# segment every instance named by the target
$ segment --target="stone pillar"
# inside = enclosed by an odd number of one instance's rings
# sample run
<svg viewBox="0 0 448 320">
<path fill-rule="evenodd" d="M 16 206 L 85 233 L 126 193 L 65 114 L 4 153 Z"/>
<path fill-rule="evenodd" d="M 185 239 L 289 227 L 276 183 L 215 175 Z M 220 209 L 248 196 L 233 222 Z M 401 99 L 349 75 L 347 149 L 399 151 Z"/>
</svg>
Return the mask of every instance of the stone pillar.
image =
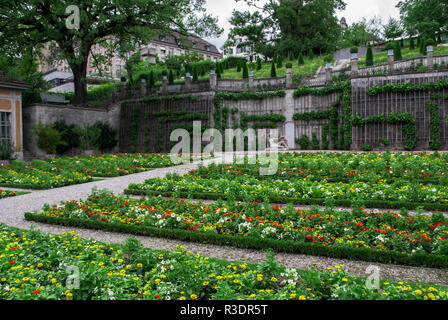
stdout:
<svg viewBox="0 0 448 320">
<path fill-rule="evenodd" d="M 215 72 L 215 70 L 211 70 L 210 75 L 210 86 L 211 90 L 216 90 L 217 88 L 217 76 Z"/>
<path fill-rule="evenodd" d="M 255 90 L 254 81 L 254 75 L 252 71 L 250 73 L 249 71 L 249 76 L 248 81 L 249 91 L 253 91 Z"/>
<path fill-rule="evenodd" d="M 146 96 L 147 94 L 147 87 L 146 82 L 147 82 L 145 78 L 141 78 L 141 83 L 140 90 L 141 96 Z"/>
<path fill-rule="evenodd" d="M 333 79 L 332 78 L 332 68 L 331 64 L 327 64 L 325 70 L 325 81 L 328 85 L 328 83 L 332 83 Z"/>
<path fill-rule="evenodd" d="M 286 87 L 287 89 L 291 89 L 293 87 L 292 74 L 292 68 L 287 68 L 286 73 Z"/>
<path fill-rule="evenodd" d="M 162 94 L 167 94 L 168 92 L 168 81 L 167 76 L 163 76 L 162 85 Z"/>
<path fill-rule="evenodd" d="M 355 53 L 353 53 L 351 59 L 351 76 L 354 77 L 358 75 L 359 66 L 358 65 L 358 55 Z"/>
<path fill-rule="evenodd" d="M 393 73 L 394 71 L 394 50 L 392 49 L 388 51 L 388 73 Z"/>
<path fill-rule="evenodd" d="M 187 73 L 185 79 L 185 91 L 190 92 L 192 90 L 191 81 L 191 74 L 189 73 Z"/>
<path fill-rule="evenodd" d="M 429 71 L 435 70 L 434 69 L 434 50 L 433 46 L 427 46 L 427 67 Z"/>
</svg>

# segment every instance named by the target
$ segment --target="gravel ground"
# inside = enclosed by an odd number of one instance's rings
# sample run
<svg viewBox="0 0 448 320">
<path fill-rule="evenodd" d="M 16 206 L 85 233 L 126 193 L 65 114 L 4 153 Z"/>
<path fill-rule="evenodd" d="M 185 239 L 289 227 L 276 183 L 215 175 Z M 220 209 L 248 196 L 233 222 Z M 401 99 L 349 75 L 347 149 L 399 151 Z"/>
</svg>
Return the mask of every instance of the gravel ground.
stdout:
<svg viewBox="0 0 448 320">
<path fill-rule="evenodd" d="M 44 204 L 58 204 L 62 201 L 85 199 L 90 194 L 93 187 L 106 188 L 116 193 L 122 193 L 129 183 L 141 183 L 148 178 L 163 177 L 168 173 L 184 174 L 197 167 L 197 164 L 189 164 L 175 167 L 159 169 L 147 172 L 116 178 L 109 178 L 101 181 L 49 190 L 41 191 L 33 191 L 28 194 L 0 200 L 0 223 L 4 223 L 10 226 L 26 229 L 30 227 L 32 223 L 24 220 L 24 212 L 40 211 Z M 317 269 L 324 269 L 328 267 L 343 264 L 350 274 L 360 276 L 367 276 L 366 271 L 369 266 L 374 265 L 380 267 L 382 279 L 398 280 L 448 285 L 448 270 L 410 267 L 405 266 L 377 264 L 366 262 L 303 255 L 279 253 L 277 257 L 278 261 L 289 267 L 309 270 L 314 264 Z M 146 237 L 138 237 L 147 248 L 168 250 L 171 245 L 183 244 L 187 250 L 206 256 L 236 261 L 261 262 L 264 258 L 266 253 L 255 250 L 249 250 L 193 243 L 184 243 L 180 241 Z M 122 243 L 130 236 L 122 234 L 41 224 L 35 224 L 37 229 L 48 233 L 59 234 L 73 230 L 83 238 L 92 238 L 100 241 L 112 243 Z M 217 161 L 217 159 L 211 159 L 204 162 L 206 164 Z"/>
</svg>

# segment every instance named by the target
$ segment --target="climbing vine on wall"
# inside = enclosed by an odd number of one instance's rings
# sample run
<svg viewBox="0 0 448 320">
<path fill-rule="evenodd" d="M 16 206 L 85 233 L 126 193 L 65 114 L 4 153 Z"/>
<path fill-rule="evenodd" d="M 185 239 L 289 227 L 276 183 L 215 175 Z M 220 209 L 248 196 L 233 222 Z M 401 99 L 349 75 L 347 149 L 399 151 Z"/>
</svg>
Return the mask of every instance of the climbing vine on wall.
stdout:
<svg viewBox="0 0 448 320">
<path fill-rule="evenodd" d="M 213 116 L 215 124 L 215 129 L 221 131 L 227 128 L 228 119 L 229 115 L 229 110 L 222 106 L 223 100 L 233 101 L 250 100 L 260 100 L 269 98 L 280 97 L 286 97 L 286 91 L 282 90 L 277 91 L 267 92 L 252 92 L 246 91 L 238 93 L 226 92 L 216 92 L 213 99 L 213 102 L 215 109 Z M 233 111 L 232 116 L 238 112 Z"/>
<path fill-rule="evenodd" d="M 135 107 L 132 112 L 131 129 L 131 151 L 134 153 L 138 152 L 137 151 L 138 129 L 139 131 L 139 119 L 140 109 L 139 107 Z"/>
<path fill-rule="evenodd" d="M 439 105 L 433 100 L 431 100 L 427 102 L 427 106 L 430 112 L 431 117 L 430 124 L 430 129 L 431 139 L 430 146 L 431 150 L 439 150 L 441 146 L 440 136 L 441 134 L 440 130 L 442 122 L 439 110 Z M 441 97 L 435 95 L 434 99 L 437 100 Z"/>
<path fill-rule="evenodd" d="M 342 108 L 340 116 L 337 114 L 337 127 L 334 118 L 334 108 L 327 111 L 314 111 L 302 114 L 295 114 L 294 119 L 307 121 L 328 119 L 333 118 L 329 127 L 330 133 L 332 137 L 333 149 L 344 149 L 348 150 L 351 148 L 352 140 L 352 128 L 351 119 L 352 115 L 351 96 L 351 81 L 342 81 L 344 82 L 339 82 L 320 88 L 301 87 L 294 91 L 293 97 L 297 98 L 309 95 L 323 96 L 334 93 L 340 92 L 341 94 L 337 103 L 336 106 Z M 338 126 L 340 122 L 342 126 Z M 324 144 L 325 147 L 328 144 Z"/>
</svg>

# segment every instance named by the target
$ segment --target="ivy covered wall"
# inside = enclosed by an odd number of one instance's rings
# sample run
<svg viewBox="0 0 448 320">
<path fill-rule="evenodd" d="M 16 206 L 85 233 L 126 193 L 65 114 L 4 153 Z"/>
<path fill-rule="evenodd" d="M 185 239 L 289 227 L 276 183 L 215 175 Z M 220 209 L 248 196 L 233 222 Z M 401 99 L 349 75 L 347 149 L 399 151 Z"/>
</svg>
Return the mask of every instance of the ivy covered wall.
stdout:
<svg viewBox="0 0 448 320">
<path fill-rule="evenodd" d="M 281 90 L 265 92 L 207 92 L 191 95 L 153 96 L 136 101 L 129 101 L 122 103 L 120 121 L 120 147 L 122 152 L 168 152 L 174 144 L 169 141 L 170 133 L 173 129 L 182 128 L 192 132 L 192 121 L 202 121 L 203 130 L 213 127 L 221 131 L 240 128 L 244 130 L 248 128 L 279 129 L 280 135 L 285 135 L 285 123 L 292 120 L 295 125 L 295 141 L 289 144 L 298 149 L 317 150 L 448 150 L 448 73 L 441 73 L 407 75 L 386 77 L 382 76 L 355 79 L 314 88 L 302 87 L 295 90 Z"/>
</svg>

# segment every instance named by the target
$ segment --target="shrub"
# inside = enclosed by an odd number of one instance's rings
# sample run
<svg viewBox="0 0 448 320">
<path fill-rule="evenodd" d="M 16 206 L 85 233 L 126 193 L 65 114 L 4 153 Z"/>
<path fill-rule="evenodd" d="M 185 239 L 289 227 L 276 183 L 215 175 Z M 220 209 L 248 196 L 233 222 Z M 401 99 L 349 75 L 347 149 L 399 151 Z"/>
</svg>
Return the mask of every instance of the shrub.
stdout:
<svg viewBox="0 0 448 320">
<path fill-rule="evenodd" d="M 243 79 L 247 79 L 249 78 L 248 67 L 246 62 L 244 62 L 242 67 L 243 69 L 242 77 Z"/>
<path fill-rule="evenodd" d="M 117 134 L 118 132 L 107 123 L 105 122 L 97 122 L 94 126 L 100 129 L 100 134 L 98 138 L 98 146 L 101 151 L 109 150 L 113 148 L 117 145 L 118 141 L 117 138 Z"/>
<path fill-rule="evenodd" d="M 288 63 L 285 65 L 287 69 L 291 69 L 292 67 L 292 63 Z"/>
<path fill-rule="evenodd" d="M 316 133 L 313 133 L 312 136 L 312 146 L 313 150 L 320 150 L 320 144 Z"/>
<path fill-rule="evenodd" d="M 415 45 L 414 38 L 411 37 L 410 40 L 410 50 L 414 50 L 415 49 Z"/>
<path fill-rule="evenodd" d="M 350 49 L 350 53 L 353 54 L 358 53 L 358 47 L 351 47 Z"/>
<path fill-rule="evenodd" d="M 362 150 L 366 152 L 369 152 L 373 150 L 372 146 L 371 145 L 363 144 L 362 146 Z"/>
<path fill-rule="evenodd" d="M 367 49 L 366 58 L 366 66 L 373 66 L 374 64 L 374 57 L 372 48 L 370 44 L 370 42 Z"/>
<path fill-rule="evenodd" d="M 276 69 L 274 61 L 273 60 L 271 67 L 271 77 L 277 77 Z"/>
<path fill-rule="evenodd" d="M 257 65 L 256 70 L 260 70 L 262 69 L 262 65 L 260 57 L 257 57 Z"/>
<path fill-rule="evenodd" d="M 394 60 L 399 61 L 397 60 L 402 60 L 402 56 L 401 49 L 398 41 L 397 43 L 396 41 L 395 45 L 394 56 Z"/>
<path fill-rule="evenodd" d="M 331 63 L 333 60 L 333 55 L 331 54 L 327 54 L 324 58 L 324 62 L 329 63 Z"/>
<path fill-rule="evenodd" d="M 15 158 L 14 154 L 16 150 L 13 143 L 9 141 L 6 141 L 0 144 L 0 160 L 8 160 L 10 161 L 15 159 Z"/>
<path fill-rule="evenodd" d="M 298 64 L 300 65 L 304 65 L 305 63 L 304 64 L 304 59 L 302 53 L 299 53 Z"/>
<path fill-rule="evenodd" d="M 33 127 L 33 131 L 37 138 L 37 144 L 39 148 L 43 150 L 49 154 L 56 154 L 58 145 L 62 143 L 61 135 L 52 125 L 46 124 L 45 125 L 40 122 L 37 126 Z"/>
<path fill-rule="evenodd" d="M 310 49 L 308 54 L 308 58 L 311 60 L 314 59 L 314 53 L 313 49 Z"/>
<path fill-rule="evenodd" d="M 308 150 L 309 148 L 310 140 L 309 142 L 309 137 L 305 135 L 304 134 L 301 138 L 296 141 L 300 146 L 302 150 Z"/>
<path fill-rule="evenodd" d="M 61 120 L 54 123 L 53 127 L 60 133 L 61 137 L 61 143 L 56 148 L 57 154 L 62 155 L 66 152 L 71 148 L 76 148 L 80 146 L 80 139 L 75 130 L 76 125 L 68 125 L 65 120 Z"/>
<path fill-rule="evenodd" d="M 168 80 L 169 84 L 174 84 L 174 75 L 172 70 L 170 70 L 169 73 Z"/>
<path fill-rule="evenodd" d="M 380 139 L 380 141 L 384 146 L 388 146 L 390 145 L 390 141 L 387 139 L 384 138 Z"/>
<path fill-rule="evenodd" d="M 395 45 L 397 45 L 393 42 L 389 42 L 384 46 L 386 47 L 384 47 L 386 51 L 389 50 L 395 50 Z"/>
<path fill-rule="evenodd" d="M 75 130 L 76 134 L 78 134 L 80 138 L 80 145 L 82 150 L 89 150 L 98 149 L 99 147 L 99 141 L 101 134 L 101 128 L 97 126 L 92 126 L 86 125 L 86 126 L 82 128 L 80 127 L 76 127 Z"/>
</svg>

